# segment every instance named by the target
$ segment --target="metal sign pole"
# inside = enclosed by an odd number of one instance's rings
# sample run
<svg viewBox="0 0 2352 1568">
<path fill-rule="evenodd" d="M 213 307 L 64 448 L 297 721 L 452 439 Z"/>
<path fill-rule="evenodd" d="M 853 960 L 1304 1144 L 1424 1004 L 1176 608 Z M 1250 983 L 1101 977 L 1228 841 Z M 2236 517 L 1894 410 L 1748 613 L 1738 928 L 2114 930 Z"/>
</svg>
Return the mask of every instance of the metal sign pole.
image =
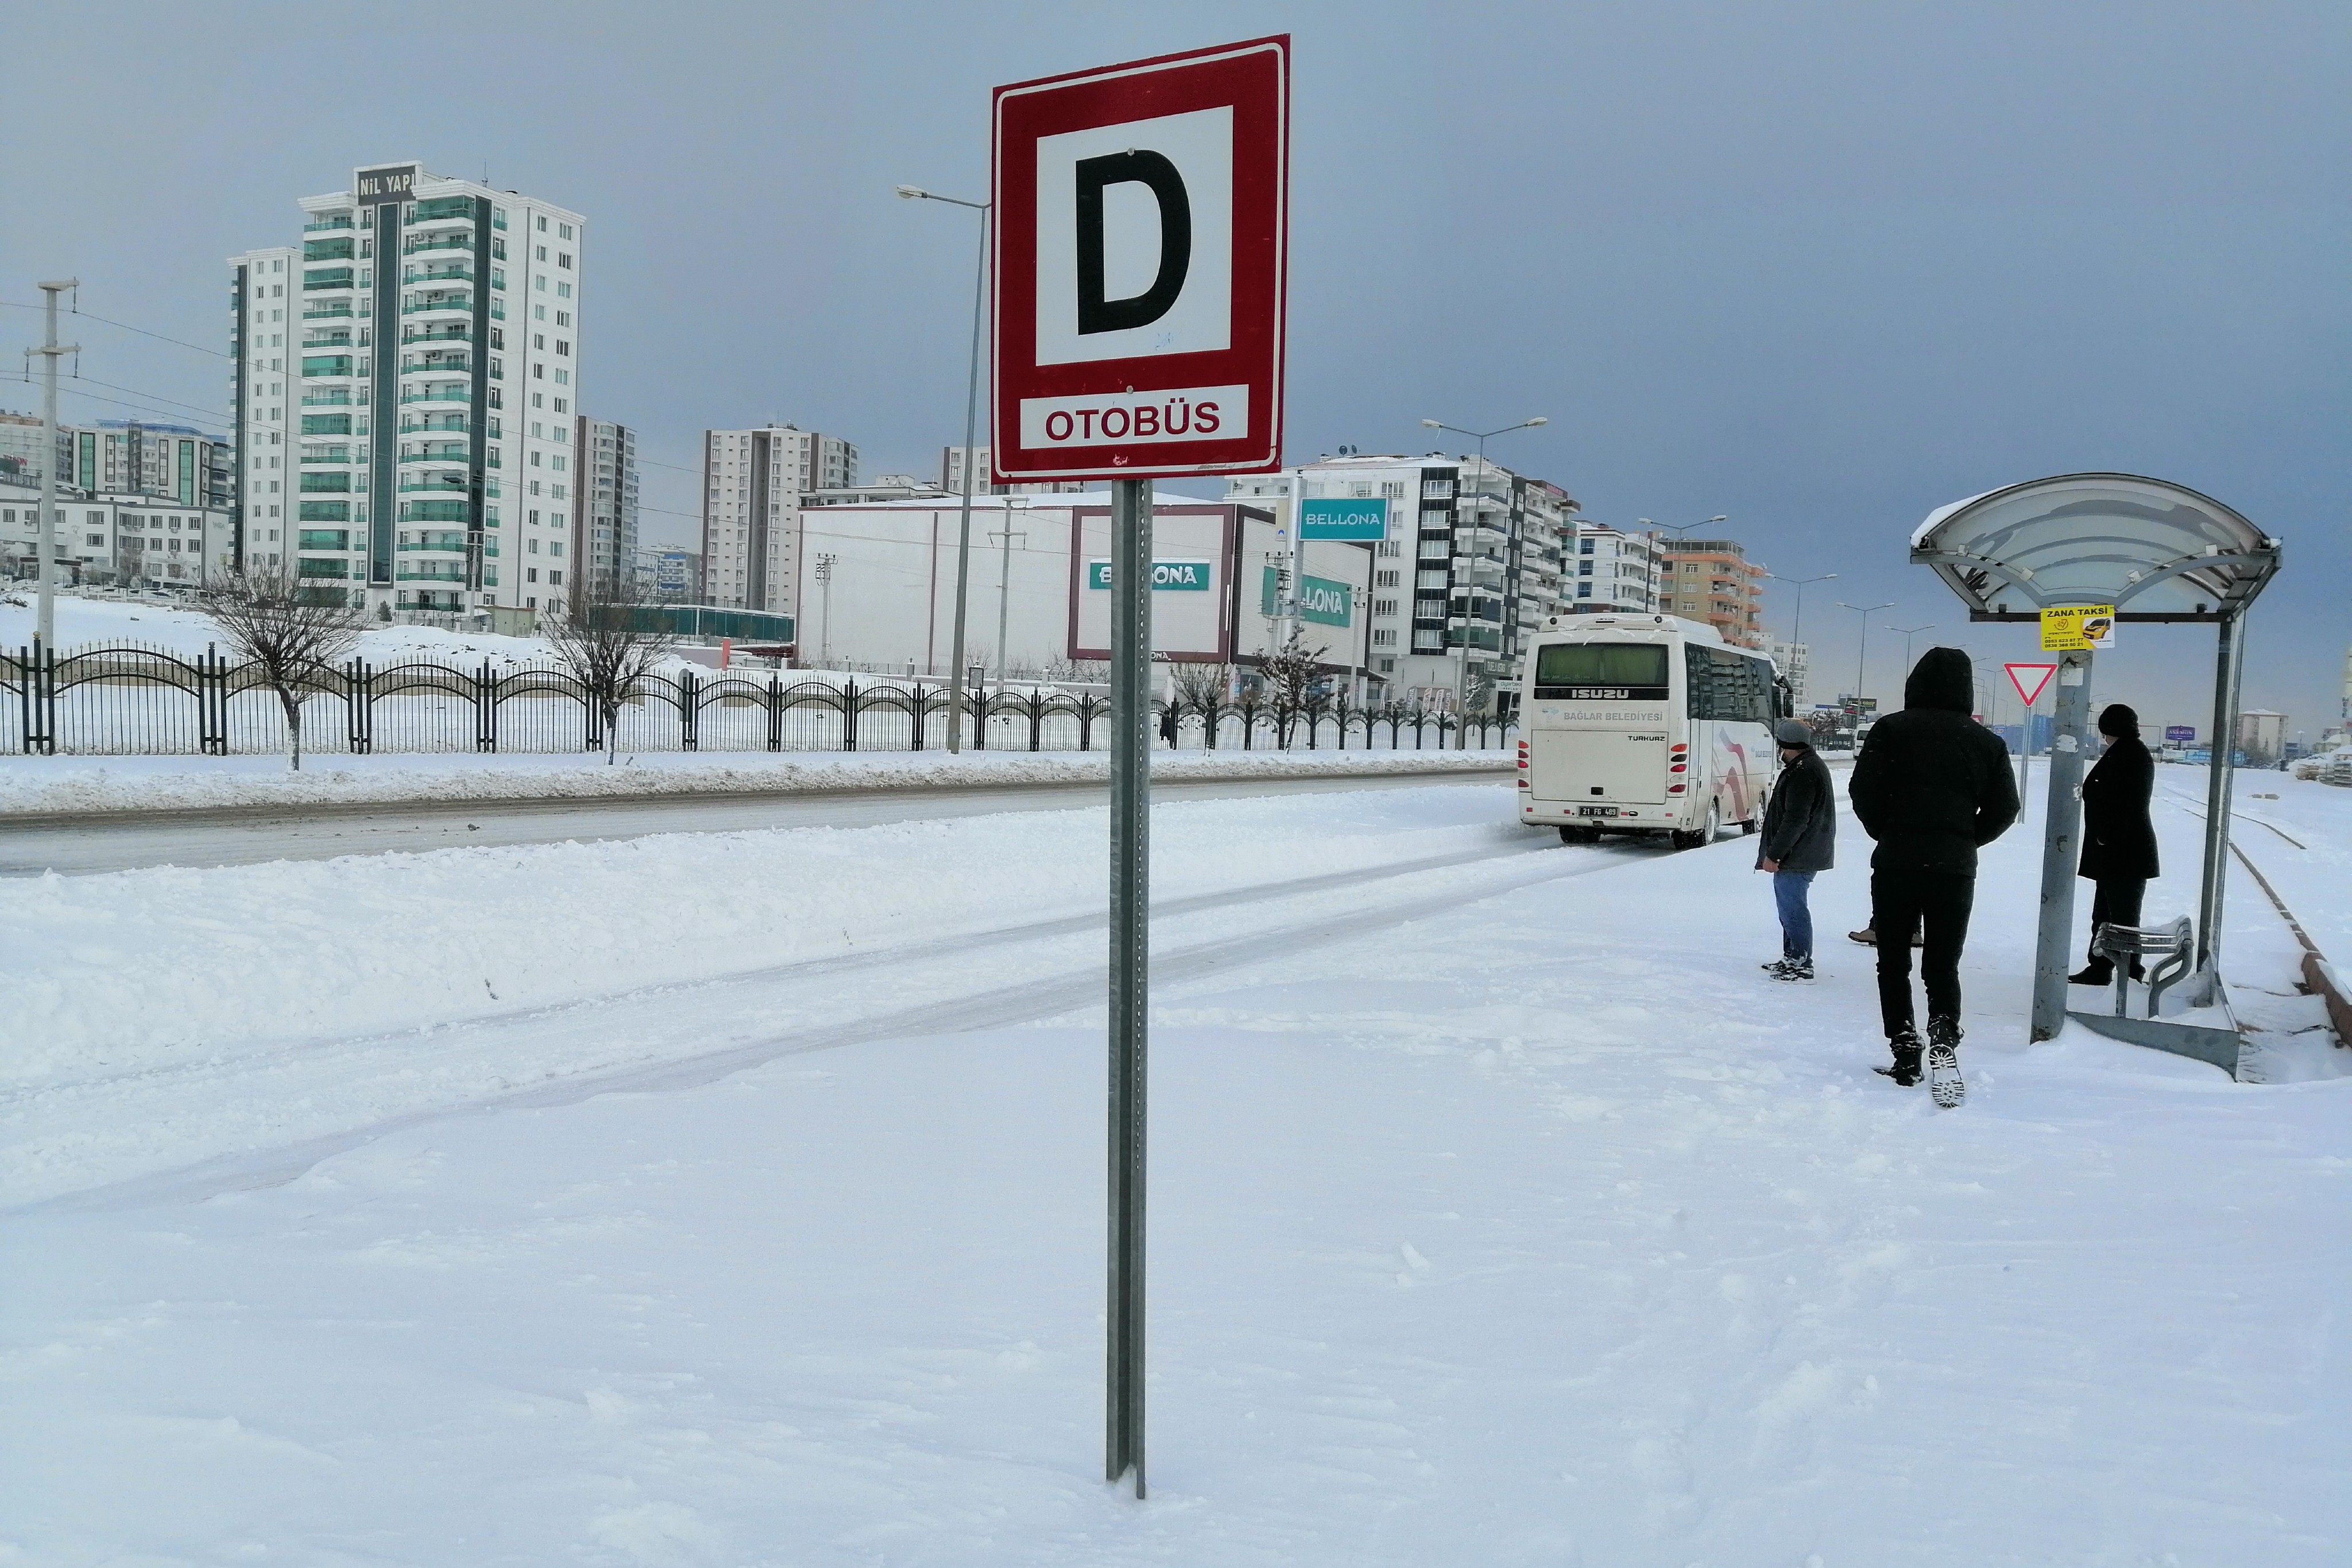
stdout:
<svg viewBox="0 0 2352 1568">
<path fill-rule="evenodd" d="M 2056 675 L 2053 745 L 2046 754 L 2045 788 L 2047 799 L 2031 1039 L 2036 1042 L 2055 1038 L 2064 1025 L 2068 986 L 2067 966 L 2074 929 L 2074 894 L 2080 843 L 2080 783 L 2088 727 L 2092 653 L 2085 649 L 2060 653 Z"/>
<path fill-rule="evenodd" d="M 1144 1385 L 1146 1128 L 1149 929 L 1150 693 L 1152 557 L 1150 480 L 1121 480 L 1113 482 L 1112 531 L 1111 807 L 1108 1026 L 1108 1262 L 1107 1327 L 1107 1479 L 1116 1482 L 1131 1469 L 1138 1499 L 1145 1495 Z"/>
</svg>

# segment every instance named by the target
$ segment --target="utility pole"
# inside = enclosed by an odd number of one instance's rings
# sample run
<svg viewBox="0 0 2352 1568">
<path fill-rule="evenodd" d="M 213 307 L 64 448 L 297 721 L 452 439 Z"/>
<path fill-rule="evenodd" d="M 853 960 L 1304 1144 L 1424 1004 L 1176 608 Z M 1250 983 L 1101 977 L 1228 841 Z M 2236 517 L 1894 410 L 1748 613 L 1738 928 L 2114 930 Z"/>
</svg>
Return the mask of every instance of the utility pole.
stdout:
<svg viewBox="0 0 2352 1568">
<path fill-rule="evenodd" d="M 54 581 L 58 555 L 57 537 L 58 361 L 61 355 L 79 352 L 79 344 L 60 344 L 58 340 L 58 297 L 62 292 L 78 287 L 78 278 L 37 284 L 45 295 L 46 341 L 42 347 L 26 350 L 27 355 L 38 354 L 44 357 L 44 443 L 37 559 L 38 577 L 36 638 L 41 648 L 54 648 Z"/>
<path fill-rule="evenodd" d="M 829 662 L 829 622 L 830 586 L 837 556 L 830 553 L 817 555 L 814 571 L 821 590 L 821 609 L 819 667 L 824 667 Z"/>
<path fill-rule="evenodd" d="M 1350 706 L 1360 708 L 1363 706 L 1362 670 L 1367 658 L 1365 642 L 1369 636 L 1369 622 L 1367 612 L 1370 601 L 1369 591 L 1360 587 L 1352 590 L 1351 597 L 1354 612 L 1354 635 L 1350 638 L 1351 667 L 1348 695 Z M 1368 724 L 1366 743 L 1368 749 L 1370 742 Z M 1340 737 L 1344 744 L 1344 720 Z"/>
<path fill-rule="evenodd" d="M 1026 532 L 1011 530 L 1009 508 L 1002 533 L 988 535 L 992 541 L 1001 540 L 999 632 L 997 642 L 997 665 L 1000 688 L 1009 677 L 1009 664 L 1006 649 L 1009 629 L 1009 562 L 1012 540 L 1018 536 L 1025 546 Z M 967 470 L 971 465 L 971 458 L 966 458 Z"/>
</svg>

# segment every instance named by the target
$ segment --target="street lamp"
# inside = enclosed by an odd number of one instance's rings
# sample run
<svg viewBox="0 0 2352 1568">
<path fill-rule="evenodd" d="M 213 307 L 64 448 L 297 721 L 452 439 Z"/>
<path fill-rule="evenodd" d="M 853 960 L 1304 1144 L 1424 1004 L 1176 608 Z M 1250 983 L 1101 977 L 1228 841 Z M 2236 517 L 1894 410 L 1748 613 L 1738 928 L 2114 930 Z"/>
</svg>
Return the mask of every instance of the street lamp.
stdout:
<svg viewBox="0 0 2352 1568">
<path fill-rule="evenodd" d="M 1936 623 L 1928 623 L 1916 628 L 1901 628 L 1889 626 L 1885 630 L 1904 634 L 1906 638 L 1905 653 L 1902 668 L 1907 673 L 1911 666 L 1910 651 L 1913 638 L 1916 632 L 1933 629 Z"/>
<path fill-rule="evenodd" d="M 900 199 L 935 201 L 970 209 L 981 214 L 962 466 L 961 505 L 950 692 L 948 748 L 952 755 L 961 752 L 961 727 L 964 701 L 966 628 L 976 423 L 977 388 L 985 289 L 991 204 L 941 195 L 912 185 L 899 184 L 894 189 Z"/>
<path fill-rule="evenodd" d="M 1485 432 L 1472 431 L 1424 417 L 1421 422 L 1423 427 L 1449 431 L 1476 439 L 1478 473 L 1483 483 L 1485 467 L 1484 448 L 1489 437 L 1519 430 L 1542 426 L 1549 423 L 1547 416 L 1535 416 L 1517 423 Z M 1466 695 L 1470 625 L 1468 585 L 1465 580 L 1465 612 L 1462 656 L 1457 667 L 1456 717 L 1461 749 L 1466 749 Z M 1460 509 L 1457 486 L 1457 516 Z"/>
<path fill-rule="evenodd" d="M 1802 588 L 1809 583 L 1835 580 L 1839 574 L 1833 572 L 1806 579 L 1791 579 L 1767 572 L 1766 577 L 1793 585 L 1797 590 L 1795 612 L 1790 641 L 1792 646 L 1801 642 Z"/>
<path fill-rule="evenodd" d="M 1862 616 L 1861 641 L 1857 656 L 1857 674 L 1854 695 L 1857 704 L 1857 716 L 1860 702 L 1864 695 L 1863 688 L 1867 632 L 1867 615 L 1881 609 L 1893 607 L 1894 601 L 1865 607 L 1853 605 L 1844 601 L 1839 601 L 1839 607 L 1857 611 Z"/>
</svg>

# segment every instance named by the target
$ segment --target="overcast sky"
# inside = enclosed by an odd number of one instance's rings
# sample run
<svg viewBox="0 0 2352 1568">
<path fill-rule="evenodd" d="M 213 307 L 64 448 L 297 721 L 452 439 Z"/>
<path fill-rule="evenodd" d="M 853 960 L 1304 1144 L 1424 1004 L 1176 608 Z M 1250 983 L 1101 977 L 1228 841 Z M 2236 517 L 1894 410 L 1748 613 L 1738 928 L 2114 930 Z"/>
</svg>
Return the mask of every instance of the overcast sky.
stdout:
<svg viewBox="0 0 2352 1568">
<path fill-rule="evenodd" d="M 2232 504 L 2287 542 L 2286 570 L 2255 613 L 2246 697 L 2316 736 L 2336 713 L 2352 612 L 2346 459 L 2352 442 L 2352 5 L 596 5 L 352 9 L 333 5 L 121 5 L 85 3 L 14 11 L 0 191 L 0 300 L 34 301 L 36 279 L 78 274 L 84 309 L 216 350 L 226 346 L 226 255 L 299 239 L 298 195 L 345 189 L 352 167 L 404 159 L 541 195 L 585 213 L 583 382 L 590 412 L 641 430 L 646 477 L 646 539 L 691 540 L 699 432 L 783 418 L 857 442 L 866 471 L 929 470 L 960 431 L 973 233 L 967 214 L 891 197 L 899 181 L 984 196 L 988 89 L 996 83 L 1287 29 L 1296 56 L 1289 455 L 1427 449 L 1422 416 L 1480 427 L 1548 415 L 1493 454 L 1565 486 L 1600 520 L 1685 522 L 1725 512 L 1754 557 L 1789 577 L 1840 572 L 1804 601 L 1819 696 L 1853 685 L 1859 604 L 1874 604 L 1866 692 L 1894 695 L 1904 625 L 1995 658 L 2029 656 L 2029 632 L 1964 624 L 1956 600 L 1904 553 L 1906 532 L 1936 505 L 2053 472 L 2116 468 L 2179 480 Z M 93 392 L 224 426 L 226 360 L 79 320 L 87 382 L 68 417 L 122 415 Z M 2210 631 L 2127 627 L 2099 671 L 2100 695 L 2201 727 Z M 0 308 L 21 343 L 37 340 L 37 315 Z M 1769 621 L 1785 636 L 1794 601 L 1776 584 Z M 37 389 L 19 382 L 0 406 L 37 411 Z"/>
</svg>

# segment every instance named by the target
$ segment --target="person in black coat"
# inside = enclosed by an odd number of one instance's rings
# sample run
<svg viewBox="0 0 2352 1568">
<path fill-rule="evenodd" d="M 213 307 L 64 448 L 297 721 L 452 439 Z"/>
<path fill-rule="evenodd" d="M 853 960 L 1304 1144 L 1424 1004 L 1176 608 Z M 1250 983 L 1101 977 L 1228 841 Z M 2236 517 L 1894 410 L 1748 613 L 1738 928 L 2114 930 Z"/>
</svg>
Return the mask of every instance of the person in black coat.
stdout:
<svg viewBox="0 0 2352 1568">
<path fill-rule="evenodd" d="M 1759 836 L 1758 867 L 1772 875 L 1776 906 L 1782 931 L 1783 954 L 1780 961 L 1762 966 L 1775 979 L 1795 981 L 1813 978 L 1813 944 L 1808 896 L 1813 876 L 1833 866 L 1836 827 L 1834 789 L 1827 768 L 1813 747 L 1811 732 L 1801 720 L 1782 718 L 1773 727 L 1783 766 L 1769 796 Z"/>
<path fill-rule="evenodd" d="M 1855 815 L 1875 841 L 1871 892 L 1882 1021 L 1895 1061 L 1880 1071 L 1906 1085 L 1918 1082 L 1922 1047 L 1915 1024 L 1910 980 L 1912 934 L 1924 925 L 1922 976 L 1927 998 L 1930 1067 L 1949 1068 L 1952 1092 L 1958 1092 L 1956 1046 L 1961 1037 L 1958 966 L 1973 900 L 1978 849 L 2003 833 L 2019 814 L 2020 803 L 2005 743 L 1972 718 L 1974 686 L 1970 657 L 1959 649 L 1937 646 L 1922 654 L 1906 680 L 1904 708 L 1874 725 L 1853 769 L 1847 792 Z"/>
<path fill-rule="evenodd" d="M 2139 737 L 2137 713 L 2127 706 L 2114 703 L 2101 711 L 2096 727 L 2108 744 L 2081 785 L 2083 847 L 2077 874 L 2095 883 L 2090 923 L 2094 937 L 2101 923 L 2138 925 L 2147 882 L 2161 873 L 2150 809 L 2155 777 L 2153 758 Z M 2074 984 L 2105 986 L 2113 983 L 2113 961 L 2094 950 L 2084 968 L 2069 977 Z M 2136 958 L 2130 969 L 2134 978 L 2141 977 L 2141 967 Z"/>
</svg>

